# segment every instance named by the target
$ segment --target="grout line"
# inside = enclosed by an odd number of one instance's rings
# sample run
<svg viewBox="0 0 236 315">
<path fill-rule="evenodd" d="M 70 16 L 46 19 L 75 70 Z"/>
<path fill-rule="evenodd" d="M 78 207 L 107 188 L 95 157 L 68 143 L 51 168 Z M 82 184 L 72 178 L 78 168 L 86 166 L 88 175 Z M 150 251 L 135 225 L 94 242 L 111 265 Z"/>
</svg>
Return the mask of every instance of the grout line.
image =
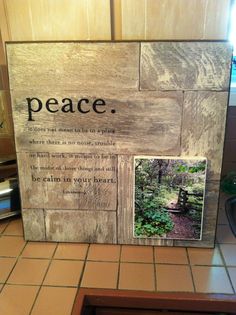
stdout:
<svg viewBox="0 0 236 315">
<path fill-rule="evenodd" d="M 84 260 L 83 268 L 82 269 L 80 278 L 78 283 L 77 288 L 80 288 L 81 286 L 81 284 L 83 279 L 86 263 L 87 265 L 87 259 L 90 247 L 91 244 L 88 244 L 87 250 Z"/>
<path fill-rule="evenodd" d="M 157 290 L 157 278 L 158 280 L 157 274 L 155 256 L 155 248 L 153 245 L 153 258 L 154 272 L 154 288 L 156 292 Z"/>
<path fill-rule="evenodd" d="M 119 257 L 118 264 L 118 271 L 117 278 L 116 289 L 120 288 L 119 287 L 120 274 L 121 260 L 122 245 L 120 245 Z"/>
<path fill-rule="evenodd" d="M 188 263 L 190 270 L 191 277 L 193 285 L 194 291 L 194 293 L 198 292 L 196 291 L 196 287 L 195 284 L 192 270 L 192 266 L 190 262 L 190 259 L 189 254 L 187 248 L 186 246 L 185 248 L 188 261 Z"/>
<path fill-rule="evenodd" d="M 0 232 L 1 237 L 9 225 L 12 221 L 8 221 L 6 225 L 3 229 L 1 233 Z"/>
<path fill-rule="evenodd" d="M 43 278 L 41 283 L 39 287 L 39 289 L 32 304 L 32 306 L 30 310 L 29 315 L 31 314 L 35 305 L 39 295 L 43 286 L 43 283 L 45 279 L 49 269 L 52 263 L 53 259 L 54 256 L 58 246 L 58 242 L 57 245 L 56 245 L 53 253 L 50 259 L 48 259 L 49 261 L 49 263 Z"/>
<path fill-rule="evenodd" d="M 225 270 L 229 280 L 231 286 L 234 293 L 235 295 L 236 291 L 234 289 L 234 287 L 229 273 L 228 268 L 230 266 L 227 266 L 224 256 L 221 250 L 220 246 L 218 246 L 218 249 L 222 260 L 224 265 Z"/>
</svg>

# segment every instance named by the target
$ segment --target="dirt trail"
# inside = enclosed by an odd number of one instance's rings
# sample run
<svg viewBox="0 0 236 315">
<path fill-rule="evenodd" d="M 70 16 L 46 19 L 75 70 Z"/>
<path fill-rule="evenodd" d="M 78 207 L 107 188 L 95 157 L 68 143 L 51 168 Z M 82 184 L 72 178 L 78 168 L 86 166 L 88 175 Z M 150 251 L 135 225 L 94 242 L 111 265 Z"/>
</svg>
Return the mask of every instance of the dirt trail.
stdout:
<svg viewBox="0 0 236 315">
<path fill-rule="evenodd" d="M 195 230 L 193 226 L 192 226 L 194 223 L 191 219 L 187 217 L 182 214 L 181 215 L 179 214 L 170 213 L 171 218 L 175 225 L 173 230 L 166 235 L 167 238 L 180 239 L 194 239 L 198 238 L 198 235 L 195 234 Z"/>
</svg>

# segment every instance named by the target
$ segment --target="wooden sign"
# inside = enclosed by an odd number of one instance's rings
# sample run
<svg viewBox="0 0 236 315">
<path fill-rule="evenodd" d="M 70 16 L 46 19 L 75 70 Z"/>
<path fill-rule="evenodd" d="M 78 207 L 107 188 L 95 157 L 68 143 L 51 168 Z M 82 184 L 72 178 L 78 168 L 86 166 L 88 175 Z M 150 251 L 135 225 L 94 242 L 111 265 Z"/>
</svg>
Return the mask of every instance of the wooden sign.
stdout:
<svg viewBox="0 0 236 315">
<path fill-rule="evenodd" d="M 185 245 L 211 247 L 214 243 L 221 166 L 232 51 L 228 43 L 224 42 L 49 42 L 43 43 L 8 43 L 7 49 L 11 97 L 19 172 L 24 231 L 26 240 L 73 241 L 78 242 L 144 244 L 179 246 Z M 170 197 L 177 210 L 182 204 L 176 196 L 178 190 L 186 190 L 191 202 L 185 205 L 183 216 L 193 227 L 200 215 L 192 208 L 188 208 L 190 203 L 199 203 L 196 185 L 206 168 L 201 168 L 207 159 L 207 165 L 204 213 L 201 217 L 200 230 L 177 234 L 178 224 L 171 214 Z M 144 186 L 137 185 L 135 177 L 148 176 L 152 181 L 147 180 Z M 147 158 L 137 174 L 135 163 L 140 156 Z M 155 220 L 147 223 L 148 210 L 154 214 Z M 155 172 L 162 172 L 165 184 L 156 178 Z M 165 218 L 164 230 L 155 228 Z M 176 178 L 170 184 L 170 173 Z M 136 194 L 144 188 L 141 197 Z M 188 192 L 182 184 L 189 185 Z"/>
</svg>

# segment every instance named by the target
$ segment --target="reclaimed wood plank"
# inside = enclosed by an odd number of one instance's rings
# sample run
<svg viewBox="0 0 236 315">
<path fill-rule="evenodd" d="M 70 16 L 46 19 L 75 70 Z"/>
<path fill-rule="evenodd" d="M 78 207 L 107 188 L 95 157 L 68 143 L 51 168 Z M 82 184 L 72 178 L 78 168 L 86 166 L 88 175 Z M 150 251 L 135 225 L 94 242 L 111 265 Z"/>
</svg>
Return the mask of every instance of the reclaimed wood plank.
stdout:
<svg viewBox="0 0 236 315">
<path fill-rule="evenodd" d="M 220 180 L 222 160 L 226 117 L 228 94 L 227 92 L 192 91 L 184 92 L 183 118 L 182 133 L 181 154 L 187 156 L 205 156 L 208 161 L 207 180 Z"/>
<path fill-rule="evenodd" d="M 44 218 L 44 210 L 42 209 L 22 209 L 23 226 L 24 230 L 24 234 L 25 240 L 30 241 L 45 241 L 46 239 L 46 234 Z"/>
<path fill-rule="evenodd" d="M 58 241 L 77 242 L 100 243 L 117 243 L 116 230 L 116 211 L 88 211 L 46 210 L 45 213 L 46 233 L 46 237 L 47 241 Z"/>
<path fill-rule="evenodd" d="M 127 43 L 123 42 L 117 43 L 108 43 L 100 42 L 96 43 L 74 42 L 58 43 L 36 43 L 8 44 L 7 49 L 10 83 L 10 88 L 14 90 L 28 90 L 32 89 L 41 91 L 45 91 L 59 89 L 63 90 L 76 91 L 90 89 L 96 89 L 117 90 L 126 89 L 137 90 L 139 81 L 139 43 Z"/>
<path fill-rule="evenodd" d="M 59 153 L 55 154 L 46 152 L 42 153 L 28 153 L 18 153 L 18 159 L 22 207 L 25 209 L 55 209 L 98 210 L 116 210 L 117 204 L 117 157 L 113 155 Z"/>
<path fill-rule="evenodd" d="M 167 154 L 171 154 L 178 155 L 180 151 L 180 138 L 181 120 L 183 96 L 183 92 L 139 92 L 123 91 L 119 93 L 109 93 L 106 91 L 95 95 L 88 92 L 79 93 L 65 91 L 64 93 L 36 93 L 12 91 L 11 93 L 13 108 L 13 114 L 16 136 L 16 143 L 17 151 L 52 152 L 69 152 L 127 154 L 152 154 L 156 155 Z M 74 113 L 65 113 L 60 110 L 60 104 L 57 113 L 49 113 L 45 108 L 45 101 L 52 96 L 58 99 L 59 104 L 64 97 L 71 97 L 75 111 Z M 32 119 L 35 121 L 29 121 L 26 97 L 31 97 L 36 96 L 44 103 L 44 108 L 39 112 L 32 113 Z M 102 109 L 107 111 L 102 114 L 96 114 L 92 108 L 92 104 L 96 98 L 102 98 L 106 104 Z M 77 105 L 78 99 L 85 97 L 90 100 L 90 104 L 83 105 L 83 110 L 91 110 L 86 114 L 81 114 L 77 109 Z M 38 106 L 37 101 L 33 106 L 36 111 Z"/>
<path fill-rule="evenodd" d="M 151 245 L 156 245 L 173 246 L 173 240 L 162 239 L 146 238 L 135 238 L 133 235 L 134 211 L 134 161 L 133 156 L 127 155 L 118 155 L 118 183 L 119 181 L 118 190 L 118 209 L 117 213 L 118 219 L 118 243 L 123 244 L 128 244 Z"/>
<path fill-rule="evenodd" d="M 140 85 L 142 90 L 228 90 L 229 86 L 231 65 L 232 49 L 229 43 L 221 42 L 156 42 L 154 43 L 141 43 L 141 64 Z"/>
</svg>

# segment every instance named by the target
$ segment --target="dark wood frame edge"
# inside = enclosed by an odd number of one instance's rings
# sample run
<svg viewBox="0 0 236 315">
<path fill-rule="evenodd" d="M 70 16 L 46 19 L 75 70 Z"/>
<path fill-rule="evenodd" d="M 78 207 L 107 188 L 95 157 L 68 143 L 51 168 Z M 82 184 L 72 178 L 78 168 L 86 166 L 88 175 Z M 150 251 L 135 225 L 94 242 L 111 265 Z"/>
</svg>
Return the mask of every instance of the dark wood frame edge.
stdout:
<svg viewBox="0 0 236 315">
<path fill-rule="evenodd" d="M 148 309 L 163 309 L 183 311 L 188 311 L 192 310 L 202 312 L 206 311 L 211 312 L 227 312 L 230 314 L 236 314 L 236 295 L 216 294 L 188 293 L 160 293 L 128 290 L 102 289 L 92 289 L 80 288 L 77 293 L 71 315 L 81 315 L 86 306 L 97 307 L 114 307 L 125 308 Z"/>
</svg>

